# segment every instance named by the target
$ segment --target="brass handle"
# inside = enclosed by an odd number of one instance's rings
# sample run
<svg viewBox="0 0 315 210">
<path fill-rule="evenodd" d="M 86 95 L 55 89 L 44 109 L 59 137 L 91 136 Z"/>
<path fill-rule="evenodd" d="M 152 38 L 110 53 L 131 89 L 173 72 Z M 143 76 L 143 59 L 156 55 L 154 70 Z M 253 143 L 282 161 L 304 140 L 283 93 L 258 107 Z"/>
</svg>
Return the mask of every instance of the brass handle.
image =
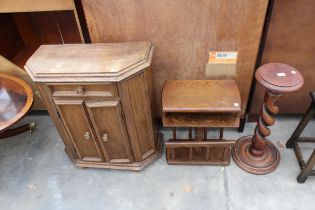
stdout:
<svg viewBox="0 0 315 210">
<path fill-rule="evenodd" d="M 82 87 L 78 87 L 76 90 L 76 93 L 80 95 L 84 94 L 83 93 L 83 88 Z"/>
<path fill-rule="evenodd" d="M 39 91 L 38 90 L 34 92 L 37 97 L 41 99 L 42 99 L 42 97 Z"/>
<path fill-rule="evenodd" d="M 89 132 L 85 132 L 84 137 L 87 141 L 88 140 L 90 139 L 90 133 Z"/>
<path fill-rule="evenodd" d="M 102 141 L 107 142 L 109 141 L 108 134 L 103 134 L 102 139 Z"/>
</svg>

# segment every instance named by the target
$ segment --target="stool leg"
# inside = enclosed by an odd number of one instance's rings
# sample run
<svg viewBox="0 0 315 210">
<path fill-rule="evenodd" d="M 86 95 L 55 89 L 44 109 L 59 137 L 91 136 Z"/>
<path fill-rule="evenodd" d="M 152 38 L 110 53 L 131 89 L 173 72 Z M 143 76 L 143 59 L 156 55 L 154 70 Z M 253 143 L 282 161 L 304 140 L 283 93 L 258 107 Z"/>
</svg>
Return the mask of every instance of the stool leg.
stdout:
<svg viewBox="0 0 315 210">
<path fill-rule="evenodd" d="M 224 128 L 220 128 L 220 140 L 223 140 L 223 136 Z"/>
<path fill-rule="evenodd" d="M 189 128 L 189 132 L 188 130 L 189 134 L 189 140 L 193 139 L 192 138 L 192 128 Z"/>
<path fill-rule="evenodd" d="M 174 160 L 175 158 L 175 149 L 173 148 L 171 148 L 171 159 Z M 174 127 L 173 130 L 173 141 L 176 141 L 176 137 L 177 139 L 176 134 L 176 127 Z"/>
<path fill-rule="evenodd" d="M 300 183 L 304 183 L 308 177 L 311 172 L 313 167 L 315 164 L 315 151 L 314 149 L 310 157 L 305 166 L 298 176 L 297 178 L 297 182 Z"/>
<path fill-rule="evenodd" d="M 204 136 L 205 132 L 204 133 L 204 128 L 196 127 L 195 130 L 195 140 L 198 141 L 203 141 L 204 140 Z"/>
<path fill-rule="evenodd" d="M 245 127 L 246 121 L 246 117 L 241 117 L 240 119 L 240 123 L 238 128 L 238 132 L 243 132 Z"/>
<path fill-rule="evenodd" d="M 287 142 L 286 145 L 287 148 L 292 148 L 295 140 L 300 136 L 304 129 L 315 113 L 315 109 L 313 104 L 311 102 L 311 104 L 303 118 L 300 122 L 295 130 Z"/>
</svg>

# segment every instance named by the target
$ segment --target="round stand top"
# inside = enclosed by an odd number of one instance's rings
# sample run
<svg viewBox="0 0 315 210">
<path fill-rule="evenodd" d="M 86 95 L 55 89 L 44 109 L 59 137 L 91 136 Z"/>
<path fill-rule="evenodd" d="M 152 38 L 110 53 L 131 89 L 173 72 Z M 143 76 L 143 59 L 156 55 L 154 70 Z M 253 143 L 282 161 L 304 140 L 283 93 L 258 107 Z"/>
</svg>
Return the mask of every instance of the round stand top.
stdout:
<svg viewBox="0 0 315 210">
<path fill-rule="evenodd" d="M 6 74 L 0 73 L 0 132 L 4 130 L 19 120 L 28 112 L 31 107 L 33 100 L 33 94 L 31 89 L 27 83 L 20 79 Z"/>
<path fill-rule="evenodd" d="M 303 77 L 299 71 L 292 67 L 288 65 L 279 63 L 269 63 L 263 65 L 258 68 L 255 74 L 256 80 L 263 86 L 267 89 L 271 91 L 282 93 L 292 92 L 297 90 L 301 88 L 303 86 L 304 82 L 304 81 Z"/>
</svg>

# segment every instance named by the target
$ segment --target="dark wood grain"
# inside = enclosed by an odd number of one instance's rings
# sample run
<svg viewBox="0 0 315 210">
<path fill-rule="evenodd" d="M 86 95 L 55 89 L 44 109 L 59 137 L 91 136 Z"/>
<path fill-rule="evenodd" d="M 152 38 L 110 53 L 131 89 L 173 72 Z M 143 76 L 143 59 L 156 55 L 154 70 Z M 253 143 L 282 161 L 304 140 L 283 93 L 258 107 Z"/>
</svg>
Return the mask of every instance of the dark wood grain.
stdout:
<svg viewBox="0 0 315 210">
<path fill-rule="evenodd" d="M 0 14 L 0 25 L 2 29 L 1 31 L 0 29 L 0 39 L 2 40 L 0 43 L 0 55 L 1 55 L 8 59 L 12 59 L 24 46 L 23 40 L 19 34 L 18 28 L 16 26 L 14 20 L 10 14 Z"/>
</svg>

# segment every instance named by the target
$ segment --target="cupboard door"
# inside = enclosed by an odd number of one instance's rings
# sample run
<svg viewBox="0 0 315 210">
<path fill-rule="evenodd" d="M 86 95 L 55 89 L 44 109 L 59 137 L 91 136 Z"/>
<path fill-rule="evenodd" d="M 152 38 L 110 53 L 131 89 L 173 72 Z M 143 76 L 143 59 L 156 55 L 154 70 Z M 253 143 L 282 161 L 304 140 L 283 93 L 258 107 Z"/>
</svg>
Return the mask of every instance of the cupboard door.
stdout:
<svg viewBox="0 0 315 210">
<path fill-rule="evenodd" d="M 86 106 L 97 137 L 101 143 L 100 143 L 107 162 L 114 163 L 128 163 L 133 162 L 133 157 L 126 128 L 125 123 L 122 117 L 122 110 L 119 101 L 86 101 Z"/>
<path fill-rule="evenodd" d="M 60 116 L 67 130 L 77 152 L 80 159 L 84 161 L 104 161 L 100 150 L 97 143 L 92 130 L 90 126 L 89 121 L 86 115 L 84 104 L 83 100 L 54 100 Z"/>
</svg>

